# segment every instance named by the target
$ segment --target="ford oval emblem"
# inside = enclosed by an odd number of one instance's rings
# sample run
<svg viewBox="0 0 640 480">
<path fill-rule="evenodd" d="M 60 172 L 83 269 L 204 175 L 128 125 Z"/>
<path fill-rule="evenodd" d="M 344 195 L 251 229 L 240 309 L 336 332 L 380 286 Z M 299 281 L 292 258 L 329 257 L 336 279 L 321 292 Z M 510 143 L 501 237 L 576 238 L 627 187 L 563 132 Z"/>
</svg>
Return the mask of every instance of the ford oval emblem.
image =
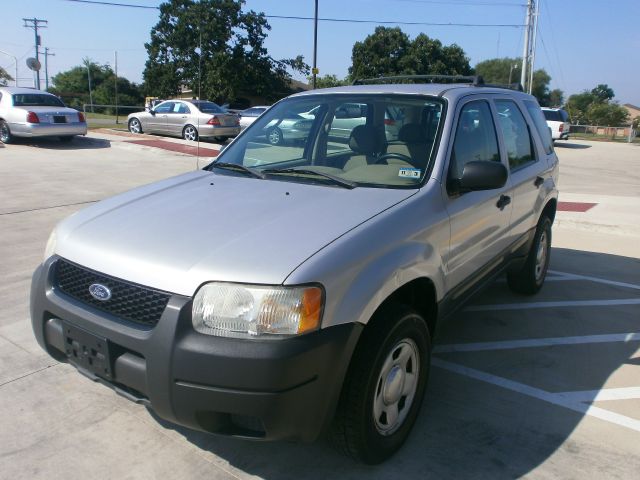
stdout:
<svg viewBox="0 0 640 480">
<path fill-rule="evenodd" d="M 110 299 L 112 295 L 111 291 L 108 287 L 101 284 L 95 284 L 89 285 L 89 292 L 94 299 L 101 301 L 106 301 Z"/>
</svg>

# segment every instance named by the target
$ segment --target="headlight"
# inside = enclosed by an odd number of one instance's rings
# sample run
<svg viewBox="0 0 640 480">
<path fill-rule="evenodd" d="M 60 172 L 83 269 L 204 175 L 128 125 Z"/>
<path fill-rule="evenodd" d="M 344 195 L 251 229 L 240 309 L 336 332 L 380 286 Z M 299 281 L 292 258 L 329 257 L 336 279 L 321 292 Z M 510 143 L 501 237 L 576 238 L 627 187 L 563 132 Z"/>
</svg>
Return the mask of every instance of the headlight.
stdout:
<svg viewBox="0 0 640 480">
<path fill-rule="evenodd" d="M 45 261 L 53 255 L 55 250 L 57 240 L 57 236 L 55 228 L 50 235 L 46 244 L 43 261 Z"/>
<path fill-rule="evenodd" d="M 193 302 L 192 315 L 193 326 L 198 332 L 210 335 L 230 337 L 282 335 L 296 335 L 316 330 L 320 324 L 323 302 L 323 292 L 321 288 L 313 286 L 299 287 L 276 287 L 222 283 L 210 283 L 202 286 L 196 294 Z"/>
</svg>

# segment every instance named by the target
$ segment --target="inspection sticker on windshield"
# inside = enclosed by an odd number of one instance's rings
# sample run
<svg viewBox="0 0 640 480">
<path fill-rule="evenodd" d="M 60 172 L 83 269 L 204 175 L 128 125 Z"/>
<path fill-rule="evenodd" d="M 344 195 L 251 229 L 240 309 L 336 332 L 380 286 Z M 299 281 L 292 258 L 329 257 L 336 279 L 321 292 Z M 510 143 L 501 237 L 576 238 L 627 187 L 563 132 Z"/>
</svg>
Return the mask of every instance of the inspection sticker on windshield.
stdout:
<svg viewBox="0 0 640 480">
<path fill-rule="evenodd" d="M 413 168 L 400 168 L 399 171 L 398 176 L 401 177 L 419 179 L 421 176 L 421 169 Z"/>
</svg>

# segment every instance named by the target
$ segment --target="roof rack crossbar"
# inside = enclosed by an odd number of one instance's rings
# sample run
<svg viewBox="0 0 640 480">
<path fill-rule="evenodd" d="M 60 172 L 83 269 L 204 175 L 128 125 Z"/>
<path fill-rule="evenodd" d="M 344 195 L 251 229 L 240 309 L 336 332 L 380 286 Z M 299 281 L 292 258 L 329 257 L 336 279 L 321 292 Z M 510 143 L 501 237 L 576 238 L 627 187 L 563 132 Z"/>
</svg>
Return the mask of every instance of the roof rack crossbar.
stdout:
<svg viewBox="0 0 640 480">
<path fill-rule="evenodd" d="M 464 83 L 471 84 L 475 86 L 485 85 L 482 76 L 443 75 L 398 75 L 396 76 L 382 76 L 373 78 L 355 79 L 352 84 L 355 85 L 362 85 L 372 83 L 388 82 L 402 80 L 424 80 L 430 83 L 442 82 L 445 83 Z"/>
<path fill-rule="evenodd" d="M 484 87 L 497 88 L 509 89 L 518 91 L 523 92 L 524 90 L 522 86 L 518 81 L 517 83 L 505 84 L 483 84 Z"/>
</svg>

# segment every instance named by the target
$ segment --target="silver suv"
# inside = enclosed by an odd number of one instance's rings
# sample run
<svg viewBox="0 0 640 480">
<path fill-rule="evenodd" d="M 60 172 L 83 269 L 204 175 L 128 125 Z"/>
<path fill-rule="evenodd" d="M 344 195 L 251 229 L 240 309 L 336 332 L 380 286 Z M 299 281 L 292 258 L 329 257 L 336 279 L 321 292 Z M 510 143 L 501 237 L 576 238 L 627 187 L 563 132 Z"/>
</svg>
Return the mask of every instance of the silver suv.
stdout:
<svg viewBox="0 0 640 480">
<path fill-rule="evenodd" d="M 163 419 L 203 431 L 261 440 L 292 439 L 311 441 L 326 431 L 345 452 L 365 462 L 378 463 L 391 455 L 404 443 L 418 415 L 428 379 L 432 341 L 441 323 L 485 284 L 504 271 L 514 292 L 535 294 L 544 282 L 550 256 L 551 228 L 557 205 L 558 162 L 544 117 L 534 97 L 516 91 L 484 85 L 479 78 L 425 79 L 444 83 L 363 84 L 301 93 L 284 99 L 265 112 L 204 169 L 135 189 L 84 209 L 59 224 L 50 236 L 44 260 L 34 274 L 31 296 L 32 327 L 41 346 L 55 358 L 73 364 L 81 373 L 152 409 Z M 275 124 L 315 108 L 306 136 L 297 144 L 271 145 L 266 137 Z M 336 113 L 344 105 L 366 105 L 366 121 L 354 125 L 347 139 L 332 133 Z M 403 123 L 395 140 L 389 140 L 388 110 Z"/>
</svg>

